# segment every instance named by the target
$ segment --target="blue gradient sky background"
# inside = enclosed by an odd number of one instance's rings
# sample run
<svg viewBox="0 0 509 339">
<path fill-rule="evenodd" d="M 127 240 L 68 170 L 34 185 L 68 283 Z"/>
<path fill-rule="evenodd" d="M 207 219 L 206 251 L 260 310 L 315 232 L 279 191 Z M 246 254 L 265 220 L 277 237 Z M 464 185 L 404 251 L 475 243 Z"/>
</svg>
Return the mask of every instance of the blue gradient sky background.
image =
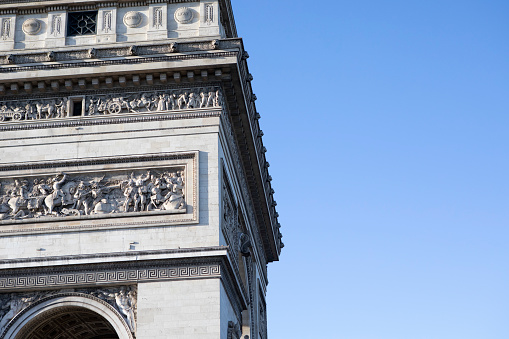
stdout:
<svg viewBox="0 0 509 339">
<path fill-rule="evenodd" d="M 367 0 L 345 1 L 233 0 L 238 31 L 251 57 L 249 61 L 262 127 L 286 245 L 279 263 L 269 264 L 269 338 L 412 339 L 509 339 L 509 1 L 432 0 L 424 1 Z"/>
</svg>

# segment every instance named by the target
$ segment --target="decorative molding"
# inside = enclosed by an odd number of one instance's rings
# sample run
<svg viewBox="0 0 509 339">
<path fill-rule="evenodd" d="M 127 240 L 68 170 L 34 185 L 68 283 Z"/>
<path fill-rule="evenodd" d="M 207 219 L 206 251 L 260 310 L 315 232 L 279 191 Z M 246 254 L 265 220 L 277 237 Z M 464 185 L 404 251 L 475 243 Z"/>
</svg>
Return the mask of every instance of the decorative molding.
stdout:
<svg viewBox="0 0 509 339">
<path fill-rule="evenodd" d="M 200 247 L 172 249 L 158 250 L 138 251 L 103 253 L 58 256 L 38 257 L 29 258 L 7 259 L 0 260 L 0 265 L 11 265 L 15 264 L 43 262 L 47 263 L 53 261 L 68 261 L 77 260 L 100 259 L 124 257 L 132 257 L 139 258 L 143 256 L 174 254 L 192 253 L 203 252 L 223 251 L 227 248 L 224 246 L 215 246 L 211 247 Z"/>
<path fill-rule="evenodd" d="M 170 54 L 175 52 L 175 42 L 171 42 L 166 44 L 144 45 L 138 45 L 138 55 Z M 80 49 L 72 49 L 72 47 L 63 51 L 54 51 L 56 61 L 76 61 L 88 59 L 87 54 L 88 50 Z M 22 53 L 12 54 L 14 58 L 14 63 L 19 64 L 41 63 L 47 61 L 45 56 L 47 52 L 40 52 L 36 53 Z M 129 50 L 130 46 L 122 47 L 110 47 L 104 48 L 96 47 L 96 53 L 99 58 L 117 58 L 121 56 L 129 56 Z M 179 52 L 194 52 L 207 51 L 213 49 L 209 41 L 200 41 L 198 42 L 179 42 Z M 225 49 L 241 49 L 241 41 L 237 39 L 230 40 L 217 40 L 218 44 L 218 48 Z M 124 17 L 124 23 L 126 23 L 126 18 L 131 13 L 139 13 L 137 12 L 128 12 Z M 140 24 L 141 22 L 141 13 L 140 15 Z M 2 63 L 0 59 L 0 64 Z"/>
<path fill-rule="evenodd" d="M 17 124 L 0 124 L 0 131 L 6 131 L 27 130 L 53 128 L 78 127 L 83 126 L 103 125 L 114 124 L 121 124 L 143 122 L 188 119 L 219 117 L 221 113 L 206 110 L 202 112 L 172 113 L 168 113 L 156 115 L 142 116 L 137 115 L 126 117 L 118 117 L 106 116 L 99 118 L 92 117 L 70 118 L 64 121 L 52 122 L 44 122 Z"/>
<path fill-rule="evenodd" d="M 14 271 L 11 275 L 6 274 L 0 277 L 0 291 L 12 291 L 18 289 L 37 289 L 60 288 L 67 288 L 75 286 L 81 286 L 101 284 L 121 284 L 164 280 L 187 279 L 214 277 L 221 278 L 221 265 L 218 263 L 213 263 L 197 265 L 180 265 L 174 266 L 169 263 L 167 267 L 159 266 L 157 267 L 149 266 L 145 263 L 129 263 L 128 265 L 137 267 L 120 267 L 110 269 L 91 266 L 85 271 L 68 271 L 61 269 L 55 269 L 53 273 L 48 267 L 45 272 L 26 274 L 18 274 Z"/>
<path fill-rule="evenodd" d="M 263 244 L 259 233 L 259 229 L 253 208 L 253 202 L 249 193 L 249 188 L 241 162 L 237 161 L 233 161 L 239 179 L 240 191 L 245 202 L 247 218 L 251 227 L 251 232 L 254 237 L 254 241 L 257 247 L 256 253 L 260 256 L 262 260 L 260 264 L 264 268 L 266 261 Z M 235 139 L 234 133 L 228 115 L 223 115 L 222 118 L 223 125 L 225 129 L 225 133 L 226 139 L 229 145 L 229 149 L 231 150 L 233 159 L 241 159 Z"/>
<path fill-rule="evenodd" d="M 124 2 L 107 0 L 102 1 L 98 1 L 92 5 L 98 7 L 112 7 L 116 6 L 123 7 L 132 7 L 145 6 L 152 3 L 184 3 L 182 2 L 189 3 L 198 2 L 201 0 L 148 0 L 128 1 Z M 1 0 L 0 4 L 21 3 L 26 3 L 31 2 L 35 3 L 42 2 L 48 2 L 48 0 Z"/>
<path fill-rule="evenodd" d="M 109 60 L 83 62 L 55 64 L 50 64 L 26 66 L 21 66 L 0 68 L 0 73 L 8 73 L 28 71 L 39 70 L 50 70 L 66 68 L 69 69 L 85 67 L 102 67 L 116 65 L 128 65 L 149 63 L 156 62 L 177 61 L 199 59 L 212 59 L 217 58 L 236 57 L 238 52 L 216 52 L 214 53 L 193 54 L 158 56 L 138 58 L 131 59 Z M 121 50 L 122 52 L 119 56 L 129 56 L 130 47 L 126 47 Z M 58 57 L 62 53 L 55 53 L 55 61 L 64 61 Z M 168 45 L 168 53 L 171 53 L 172 46 Z M 98 57 L 101 57 L 101 50 L 97 49 Z M 44 62 L 48 59 L 39 61 L 35 60 L 31 62 Z M 179 44 L 179 52 L 183 52 L 180 49 L 181 44 Z M 86 55 L 87 50 L 82 52 Z M 13 56 L 17 59 L 17 54 Z M 15 59 L 17 64 L 19 62 Z"/>
</svg>

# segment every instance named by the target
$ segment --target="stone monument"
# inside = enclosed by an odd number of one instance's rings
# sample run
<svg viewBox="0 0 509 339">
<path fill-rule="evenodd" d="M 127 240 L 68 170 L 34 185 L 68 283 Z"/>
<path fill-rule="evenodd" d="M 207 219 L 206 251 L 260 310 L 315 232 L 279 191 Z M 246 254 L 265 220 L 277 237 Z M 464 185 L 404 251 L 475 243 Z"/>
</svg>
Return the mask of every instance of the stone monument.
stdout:
<svg viewBox="0 0 509 339">
<path fill-rule="evenodd" d="M 0 339 L 115 338 L 267 339 L 267 264 L 278 260 L 283 244 L 264 147 L 247 60 L 249 56 L 237 35 L 230 0 L 0 0 Z"/>
</svg>

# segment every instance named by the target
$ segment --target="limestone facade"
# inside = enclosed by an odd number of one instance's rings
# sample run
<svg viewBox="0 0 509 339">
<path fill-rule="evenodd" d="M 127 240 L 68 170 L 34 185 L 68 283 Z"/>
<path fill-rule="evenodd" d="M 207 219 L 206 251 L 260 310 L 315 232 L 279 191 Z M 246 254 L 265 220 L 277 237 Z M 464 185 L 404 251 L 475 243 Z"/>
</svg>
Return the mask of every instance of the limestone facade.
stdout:
<svg viewBox="0 0 509 339">
<path fill-rule="evenodd" d="M 267 264 L 278 260 L 283 243 L 263 141 L 247 61 L 249 56 L 237 35 L 230 0 L 203 1 L 157 0 L 127 1 L 87 0 L 61 1 L 27 1 L 1 0 L 0 13 L 0 338 L 52 338 L 62 334 L 72 338 L 195 338 L 267 338 Z"/>
</svg>

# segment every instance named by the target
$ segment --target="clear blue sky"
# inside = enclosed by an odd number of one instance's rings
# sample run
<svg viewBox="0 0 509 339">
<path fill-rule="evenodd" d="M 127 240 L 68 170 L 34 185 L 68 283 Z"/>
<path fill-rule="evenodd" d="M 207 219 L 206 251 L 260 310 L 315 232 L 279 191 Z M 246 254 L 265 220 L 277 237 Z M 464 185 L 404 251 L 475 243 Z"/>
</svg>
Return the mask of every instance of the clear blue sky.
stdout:
<svg viewBox="0 0 509 339">
<path fill-rule="evenodd" d="M 239 32 L 251 57 L 249 61 L 262 127 L 286 245 L 279 262 L 269 265 L 269 290 L 268 299 L 269 335 L 271 339 L 331 338 L 350 339 L 509 339 L 509 1 L 430 0 L 426 1 L 365 0 L 345 1 L 232 0 Z"/>
</svg>

